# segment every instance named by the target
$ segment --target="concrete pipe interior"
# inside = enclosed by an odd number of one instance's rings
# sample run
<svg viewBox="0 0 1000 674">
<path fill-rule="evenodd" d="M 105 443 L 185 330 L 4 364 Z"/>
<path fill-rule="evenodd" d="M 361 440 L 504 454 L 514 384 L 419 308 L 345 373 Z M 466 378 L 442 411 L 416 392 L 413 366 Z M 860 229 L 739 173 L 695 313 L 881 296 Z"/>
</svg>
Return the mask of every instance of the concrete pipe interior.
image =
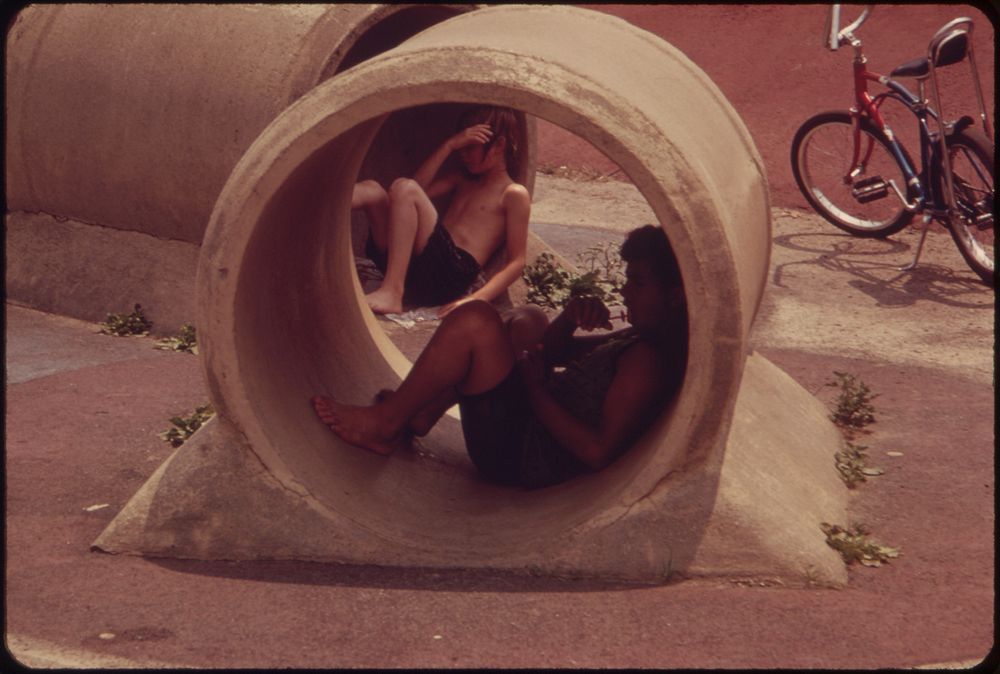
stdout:
<svg viewBox="0 0 1000 674">
<path fill-rule="evenodd" d="M 616 505 L 628 506 L 653 492 L 674 469 L 703 465 L 721 457 L 747 351 L 746 337 L 763 288 L 770 234 L 766 192 L 760 161 L 742 123 L 704 74 L 669 45 L 615 18 L 569 7 L 499 7 L 470 13 L 445 22 L 317 87 L 275 119 L 240 161 L 217 202 L 202 249 L 198 275 L 198 322 L 208 384 L 219 413 L 237 428 L 275 477 L 320 510 L 342 516 L 380 537 L 418 548 L 469 554 L 511 552 L 564 533 Z M 398 111 L 444 102 L 503 104 L 544 119 L 585 138 L 620 166 L 648 201 L 675 248 L 689 300 L 691 345 L 687 377 L 677 401 L 630 451 L 604 471 L 543 490 L 525 491 L 494 487 L 477 478 L 471 469 L 401 453 L 386 459 L 344 444 L 316 419 L 308 401 L 316 392 L 354 403 L 367 402 L 378 388 L 396 386 L 409 365 L 384 335 L 362 301 L 351 252 L 349 201 L 365 156 L 386 117 Z"/>
</svg>

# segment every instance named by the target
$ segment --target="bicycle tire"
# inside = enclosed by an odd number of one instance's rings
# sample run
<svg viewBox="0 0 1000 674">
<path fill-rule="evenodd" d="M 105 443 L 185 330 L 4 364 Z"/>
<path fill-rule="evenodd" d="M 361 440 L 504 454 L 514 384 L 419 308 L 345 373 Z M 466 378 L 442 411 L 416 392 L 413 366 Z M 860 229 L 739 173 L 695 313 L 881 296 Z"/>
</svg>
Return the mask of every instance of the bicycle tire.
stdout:
<svg viewBox="0 0 1000 674">
<path fill-rule="evenodd" d="M 848 111 L 828 111 L 813 116 L 801 125 L 794 136 L 791 148 L 792 169 L 798 187 L 812 208 L 832 224 L 854 236 L 866 238 L 883 238 L 898 232 L 911 223 L 914 213 L 905 210 L 899 198 L 887 183 L 891 178 L 904 193 L 908 193 L 905 173 L 892 152 L 890 143 L 882 131 L 866 118 L 860 120 L 861 133 L 872 143 L 871 156 L 864 172 L 854 179 L 847 178 L 853 154 L 853 119 Z M 857 192 L 866 181 L 882 187 L 859 197 Z M 912 165 L 909 155 L 903 147 L 904 158 Z"/>
<path fill-rule="evenodd" d="M 993 209 L 995 194 L 994 171 L 994 145 L 982 131 L 972 128 L 966 128 L 950 136 L 947 141 L 953 176 L 953 193 L 958 213 L 951 221 L 949 230 L 960 252 L 970 268 L 978 274 L 982 280 L 991 286 L 996 287 L 994 255 L 995 218 Z M 948 188 L 942 171 L 938 171 L 941 194 Z"/>
</svg>

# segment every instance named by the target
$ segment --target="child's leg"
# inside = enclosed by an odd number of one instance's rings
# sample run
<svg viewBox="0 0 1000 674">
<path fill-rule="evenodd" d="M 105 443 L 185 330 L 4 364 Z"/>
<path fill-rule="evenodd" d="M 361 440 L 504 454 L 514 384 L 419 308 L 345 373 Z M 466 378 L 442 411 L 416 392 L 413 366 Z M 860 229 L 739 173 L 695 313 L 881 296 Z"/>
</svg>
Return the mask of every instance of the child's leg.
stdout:
<svg viewBox="0 0 1000 674">
<path fill-rule="evenodd" d="M 525 350 L 531 349 L 541 342 L 549 323 L 548 317 L 541 308 L 533 305 L 525 305 L 514 308 L 506 314 L 505 321 L 515 357 Z"/>
<path fill-rule="evenodd" d="M 350 443 L 383 454 L 391 453 L 398 443 L 402 433 L 413 419 L 430 405 L 440 403 L 444 396 L 454 391 L 469 395 L 491 390 L 505 379 L 514 365 L 514 356 L 507 329 L 494 308 L 486 302 L 472 301 L 458 307 L 446 317 L 396 392 L 371 406 L 357 407 L 344 405 L 325 397 L 315 397 L 312 402 L 320 418 L 339 436 Z"/>
<path fill-rule="evenodd" d="M 389 191 L 388 211 L 389 215 L 386 241 L 387 265 L 385 276 L 379 289 L 366 295 L 366 301 L 375 313 L 399 313 L 402 309 L 402 300 L 406 275 L 412 255 L 421 253 L 434 229 L 437 219 L 437 210 L 418 183 L 411 179 L 402 178 L 394 181 Z"/>
<path fill-rule="evenodd" d="M 545 313 L 538 307 L 528 305 L 515 308 L 505 314 L 502 318 L 512 350 L 515 355 L 538 344 L 541 340 L 549 321 Z M 457 403 L 457 396 L 454 388 L 448 388 L 436 399 L 430 402 L 418 411 L 410 420 L 408 428 L 414 435 L 422 437 L 427 434 L 448 409 Z M 386 390 L 379 393 L 378 399 L 383 400 L 395 392 Z"/>
<path fill-rule="evenodd" d="M 364 209 L 369 221 L 369 234 L 378 250 L 385 252 L 387 245 L 387 240 L 389 213 L 389 198 L 385 189 L 376 180 L 366 180 L 355 184 L 353 189 L 351 206 L 352 210 Z"/>
</svg>

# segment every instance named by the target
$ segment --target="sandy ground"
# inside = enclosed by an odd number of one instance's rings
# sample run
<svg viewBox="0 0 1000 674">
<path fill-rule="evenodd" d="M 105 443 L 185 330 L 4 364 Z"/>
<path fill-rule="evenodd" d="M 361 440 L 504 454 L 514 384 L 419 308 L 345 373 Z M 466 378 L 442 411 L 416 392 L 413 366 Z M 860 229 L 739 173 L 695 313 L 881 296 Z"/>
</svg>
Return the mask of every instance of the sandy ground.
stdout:
<svg viewBox="0 0 1000 674">
<path fill-rule="evenodd" d="M 943 369 L 987 385 L 993 382 L 994 294 L 968 269 L 949 235 L 943 231 L 930 231 L 919 266 L 912 273 L 897 270 L 910 262 L 920 233 L 912 228 L 884 241 L 852 238 L 810 211 L 788 208 L 774 208 L 770 283 L 753 328 L 752 345 L 759 347 L 787 348 Z M 561 223 L 603 234 L 610 241 L 637 225 L 656 221 L 645 199 L 633 185 L 614 181 L 584 180 L 538 175 L 532 220 L 538 223 Z M 578 233 L 583 248 L 593 241 Z M 837 273 L 833 276 L 815 273 L 820 269 Z"/>
</svg>

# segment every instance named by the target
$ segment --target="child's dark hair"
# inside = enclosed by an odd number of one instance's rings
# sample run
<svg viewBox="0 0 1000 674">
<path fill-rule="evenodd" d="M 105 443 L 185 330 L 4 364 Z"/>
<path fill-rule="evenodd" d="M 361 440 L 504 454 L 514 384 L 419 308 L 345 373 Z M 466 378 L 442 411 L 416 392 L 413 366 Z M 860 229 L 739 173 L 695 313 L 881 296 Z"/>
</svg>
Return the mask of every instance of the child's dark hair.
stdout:
<svg viewBox="0 0 1000 674">
<path fill-rule="evenodd" d="M 505 141 L 505 160 L 508 171 L 515 171 L 519 150 L 520 124 L 517 114 L 513 109 L 504 107 L 485 105 L 478 105 L 463 112 L 458 121 L 458 131 L 477 124 L 488 124 L 494 133 L 491 139 L 485 146 L 483 150 L 488 151 L 498 138 L 504 137 Z"/>
<path fill-rule="evenodd" d="M 679 266 L 671 246 L 664 231 L 661 227 L 653 225 L 644 225 L 629 232 L 622 245 L 620 254 L 622 259 L 627 263 L 639 261 L 646 261 L 650 269 L 663 284 L 665 288 L 681 287 L 682 283 Z"/>
</svg>

